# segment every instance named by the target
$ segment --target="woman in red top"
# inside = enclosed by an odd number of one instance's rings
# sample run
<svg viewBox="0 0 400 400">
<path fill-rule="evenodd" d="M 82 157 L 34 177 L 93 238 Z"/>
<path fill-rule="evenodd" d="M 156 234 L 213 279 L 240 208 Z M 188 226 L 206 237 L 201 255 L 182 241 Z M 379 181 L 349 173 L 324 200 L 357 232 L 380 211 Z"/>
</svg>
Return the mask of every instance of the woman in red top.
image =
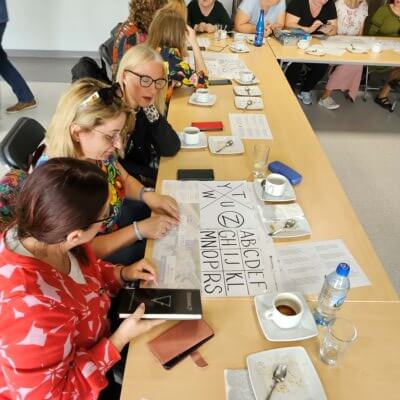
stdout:
<svg viewBox="0 0 400 400">
<path fill-rule="evenodd" d="M 139 279 L 150 281 L 156 279 L 153 267 L 145 259 L 125 267 L 112 265 L 96 259 L 88 243 L 96 234 L 102 222 L 108 218 L 108 185 L 106 176 L 97 166 L 86 161 L 67 158 L 54 158 L 35 170 L 27 179 L 18 198 L 16 224 L 0 235 L 0 399 L 80 399 L 96 399 L 107 385 L 106 373 L 120 358 L 120 351 L 132 339 L 160 322 L 140 321 L 144 311 L 143 305 L 110 336 L 107 315 L 110 305 L 110 296 L 116 295 L 123 282 Z"/>
</svg>

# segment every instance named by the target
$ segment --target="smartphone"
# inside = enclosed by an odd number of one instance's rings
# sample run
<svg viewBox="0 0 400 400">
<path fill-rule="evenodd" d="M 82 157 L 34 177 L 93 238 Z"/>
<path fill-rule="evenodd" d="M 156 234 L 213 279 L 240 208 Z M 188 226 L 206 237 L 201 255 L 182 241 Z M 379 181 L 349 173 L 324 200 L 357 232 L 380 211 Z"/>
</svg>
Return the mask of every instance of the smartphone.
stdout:
<svg viewBox="0 0 400 400">
<path fill-rule="evenodd" d="M 211 169 L 178 169 L 177 174 L 177 179 L 179 180 L 208 181 L 214 180 L 214 171 Z"/>
<path fill-rule="evenodd" d="M 223 129 L 223 125 L 222 121 L 206 121 L 202 122 L 192 122 L 191 126 L 199 128 L 202 131 L 222 131 Z"/>
<path fill-rule="evenodd" d="M 210 86 L 221 85 L 231 85 L 232 83 L 233 82 L 229 79 L 216 79 L 214 80 L 209 80 L 209 84 Z"/>
</svg>

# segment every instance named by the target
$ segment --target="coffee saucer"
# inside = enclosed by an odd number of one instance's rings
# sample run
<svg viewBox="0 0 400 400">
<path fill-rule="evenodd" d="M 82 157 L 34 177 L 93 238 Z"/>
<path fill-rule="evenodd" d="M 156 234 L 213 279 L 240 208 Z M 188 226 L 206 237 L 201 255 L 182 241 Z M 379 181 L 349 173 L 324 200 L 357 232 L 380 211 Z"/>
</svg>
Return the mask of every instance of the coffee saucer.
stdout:
<svg viewBox="0 0 400 400">
<path fill-rule="evenodd" d="M 184 138 L 184 134 L 183 132 L 179 132 L 178 135 L 181 142 L 181 149 L 193 149 L 206 148 L 208 144 L 208 142 L 206 134 L 204 132 L 200 132 L 200 138 L 198 143 L 196 144 L 189 144 L 185 143 Z"/>
<path fill-rule="evenodd" d="M 273 320 L 265 318 L 266 311 L 272 308 L 273 299 L 276 297 L 276 293 L 270 294 L 262 294 L 254 297 L 254 301 L 257 315 L 260 326 L 266 339 L 270 341 L 294 341 L 303 340 L 317 336 L 318 332 L 314 318 L 303 296 L 300 292 L 292 292 L 299 297 L 303 305 L 304 313 L 303 311 L 303 316 L 299 324 L 295 327 L 287 329 L 283 329 L 278 327 Z"/>
<path fill-rule="evenodd" d="M 235 96 L 234 100 L 235 106 L 236 108 L 244 110 L 261 110 L 265 107 L 264 106 L 263 100 L 259 97 L 237 96 Z"/>
<path fill-rule="evenodd" d="M 273 196 L 265 192 L 262 187 L 261 183 L 263 179 L 258 179 L 254 181 L 253 186 L 255 192 L 257 196 L 261 201 L 270 202 L 288 202 L 296 200 L 296 195 L 293 187 L 287 179 L 288 178 L 282 176 L 287 182 L 286 187 L 284 193 L 280 196 Z"/>
<path fill-rule="evenodd" d="M 234 93 L 238 96 L 261 96 L 262 94 L 261 90 L 260 90 L 259 86 L 235 86 L 233 87 Z"/>
<path fill-rule="evenodd" d="M 348 51 L 351 53 L 358 54 L 368 53 L 368 48 L 364 47 L 365 46 L 359 47 L 361 46 L 355 47 L 355 46 L 351 44 L 352 45 L 347 46 L 346 49 Z"/>
<path fill-rule="evenodd" d="M 237 47 L 233 44 L 229 46 L 230 50 L 235 53 L 246 53 L 250 52 L 250 50 L 247 45 L 244 45 L 242 49 L 237 48 Z"/>
<path fill-rule="evenodd" d="M 236 82 L 240 84 L 241 85 L 254 85 L 260 83 L 260 80 L 257 78 L 255 78 L 251 81 L 242 81 L 239 77 L 238 79 L 234 79 L 235 81 Z"/>
<path fill-rule="evenodd" d="M 216 101 L 217 97 L 216 95 L 212 94 L 209 95 L 209 100 L 206 102 L 199 102 L 196 98 L 196 93 L 194 93 L 190 96 L 189 101 L 189 103 L 193 105 L 201 106 L 205 106 L 209 107 L 214 105 Z"/>
<path fill-rule="evenodd" d="M 211 153 L 220 155 L 227 154 L 241 154 L 245 152 L 244 146 L 242 141 L 239 137 L 229 136 L 209 136 L 208 141 L 209 148 Z M 228 141 L 233 141 L 232 145 L 224 147 Z"/>
</svg>

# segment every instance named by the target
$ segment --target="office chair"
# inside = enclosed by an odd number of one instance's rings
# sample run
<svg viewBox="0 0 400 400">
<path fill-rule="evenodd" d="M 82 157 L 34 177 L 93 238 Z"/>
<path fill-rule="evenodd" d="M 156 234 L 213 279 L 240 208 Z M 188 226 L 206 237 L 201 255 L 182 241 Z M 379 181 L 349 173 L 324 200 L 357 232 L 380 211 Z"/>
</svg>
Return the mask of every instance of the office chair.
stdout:
<svg viewBox="0 0 400 400">
<path fill-rule="evenodd" d="M 0 145 L 0 159 L 3 163 L 12 168 L 16 168 L 24 171 L 28 171 L 34 157 L 37 153 L 38 148 L 45 136 L 45 128 L 38 122 L 32 118 L 22 117 L 16 121 L 16 122 L 1 142 Z"/>
</svg>

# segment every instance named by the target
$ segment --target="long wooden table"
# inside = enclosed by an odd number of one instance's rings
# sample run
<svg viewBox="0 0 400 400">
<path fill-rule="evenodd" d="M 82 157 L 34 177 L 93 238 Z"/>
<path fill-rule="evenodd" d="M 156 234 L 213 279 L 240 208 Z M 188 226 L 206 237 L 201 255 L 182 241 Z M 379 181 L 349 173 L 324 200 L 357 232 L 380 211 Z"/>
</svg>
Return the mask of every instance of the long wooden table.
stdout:
<svg viewBox="0 0 400 400">
<path fill-rule="evenodd" d="M 357 54 L 346 51 L 343 55 L 338 55 L 326 54 L 322 56 L 311 55 L 293 45 L 283 45 L 274 38 L 268 38 L 267 41 L 275 56 L 279 60 L 283 62 L 313 63 L 332 64 L 347 64 L 371 66 L 387 66 L 396 67 L 400 66 L 400 53 L 392 50 L 385 50 L 378 54 L 370 52 L 363 54 Z M 400 38 L 388 38 L 380 37 L 379 41 L 383 41 L 388 40 L 400 42 Z M 321 40 L 313 38 L 311 44 L 320 44 Z"/>
<path fill-rule="evenodd" d="M 122 399 L 224 399 L 223 370 L 227 368 L 245 368 L 247 354 L 271 348 L 298 345 L 305 347 L 318 372 L 329 398 L 336 399 L 375 399 L 378 395 L 386 399 L 397 398 L 399 385 L 394 377 L 400 366 L 400 357 L 393 358 L 393 351 L 399 347 L 400 309 L 399 299 L 318 141 L 290 88 L 270 48 L 264 46 L 242 56 L 248 67 L 260 78 L 265 110 L 274 138 L 270 143 L 271 148 L 270 161 L 278 159 L 294 167 L 304 176 L 303 181 L 296 189 L 297 200 L 312 226 L 312 236 L 303 241 L 341 238 L 361 265 L 371 282 L 371 286 L 351 289 L 349 299 L 342 313 L 354 321 L 360 332 L 360 339 L 349 352 L 348 357 L 341 367 L 335 369 L 329 368 L 320 362 L 317 355 L 318 339 L 313 339 L 302 342 L 272 343 L 264 339 L 256 320 L 253 302 L 250 298 L 235 299 L 229 298 L 204 300 L 204 317 L 214 329 L 215 337 L 200 349 L 210 366 L 200 370 L 188 359 L 170 371 L 164 371 L 146 347 L 146 343 L 170 325 L 166 324 L 141 337 L 130 346 L 122 391 Z M 213 155 L 206 150 L 181 150 L 176 157 L 161 159 L 158 181 L 158 191 L 163 179 L 176 179 L 177 168 L 214 168 L 216 180 L 231 179 L 249 179 L 251 174 L 251 157 L 254 141 L 246 140 L 245 144 L 246 154 L 234 156 Z M 222 86 L 210 88 L 218 97 L 216 105 L 208 109 L 188 105 L 188 95 L 191 89 L 181 89 L 175 93 L 170 106 L 169 121 L 179 131 L 193 121 L 222 120 L 225 128 L 223 134 L 229 134 L 228 112 L 236 112 L 232 87 Z M 389 368 L 389 374 L 381 372 L 380 365 Z M 150 242 L 146 256 L 151 256 L 152 246 Z"/>
</svg>

